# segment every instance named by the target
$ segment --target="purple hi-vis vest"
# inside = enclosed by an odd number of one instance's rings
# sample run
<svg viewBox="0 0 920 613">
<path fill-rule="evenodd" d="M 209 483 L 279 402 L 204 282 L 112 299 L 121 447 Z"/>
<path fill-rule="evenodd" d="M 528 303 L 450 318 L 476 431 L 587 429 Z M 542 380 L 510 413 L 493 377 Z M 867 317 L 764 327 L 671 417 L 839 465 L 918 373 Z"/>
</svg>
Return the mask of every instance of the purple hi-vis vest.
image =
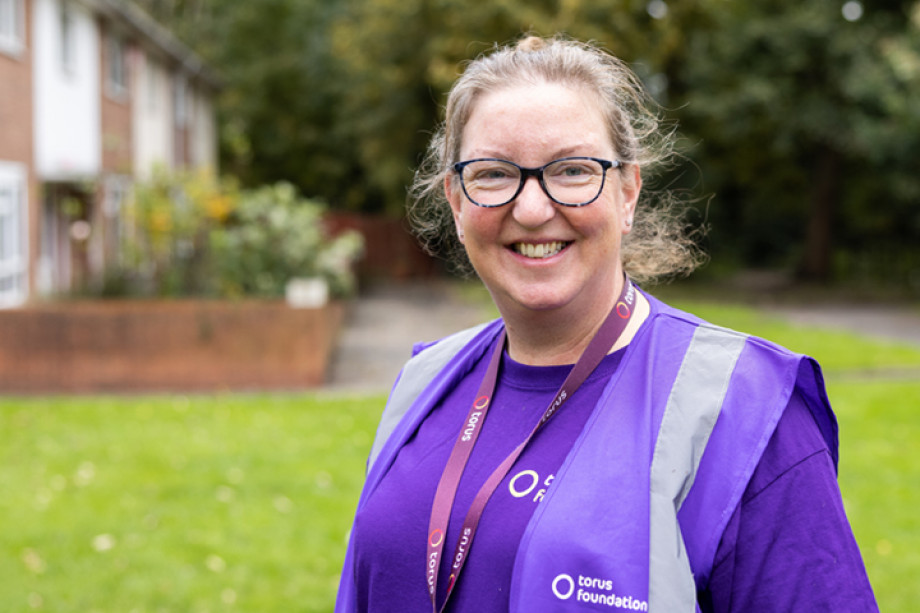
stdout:
<svg viewBox="0 0 920 613">
<path fill-rule="evenodd" d="M 837 462 L 837 428 L 816 362 L 762 340 L 713 326 L 650 298 L 651 313 L 626 349 L 622 361 L 525 530 L 517 552 L 512 575 L 510 610 L 522 612 L 602 610 L 672 612 L 697 610 L 696 589 L 707 584 L 720 539 L 795 388 L 799 389 Z M 489 348 L 503 325 L 498 321 L 457 334 L 421 351 L 406 364 L 388 402 L 371 453 L 367 480 L 358 505 L 359 510 L 386 473 L 398 452 L 429 412 Z M 335 611 L 354 612 L 353 544 L 349 544 Z"/>
</svg>

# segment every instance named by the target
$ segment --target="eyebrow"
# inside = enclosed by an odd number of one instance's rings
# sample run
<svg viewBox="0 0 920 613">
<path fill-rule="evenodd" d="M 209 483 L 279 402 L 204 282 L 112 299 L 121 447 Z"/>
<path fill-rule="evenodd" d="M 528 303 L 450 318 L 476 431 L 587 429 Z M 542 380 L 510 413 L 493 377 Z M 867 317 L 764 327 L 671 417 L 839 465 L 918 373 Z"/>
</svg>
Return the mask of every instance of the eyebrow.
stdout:
<svg viewBox="0 0 920 613">
<path fill-rule="evenodd" d="M 595 153 L 590 152 L 588 144 L 578 144 L 580 145 L 568 146 L 554 151 L 548 158 L 545 163 L 561 158 L 575 156 L 598 157 L 611 157 L 607 154 Z M 466 159 L 472 159 L 481 157 L 501 159 L 518 163 L 513 157 L 504 153 L 498 153 L 498 149 L 478 149 L 465 156 L 461 156 L 461 160 Z"/>
</svg>

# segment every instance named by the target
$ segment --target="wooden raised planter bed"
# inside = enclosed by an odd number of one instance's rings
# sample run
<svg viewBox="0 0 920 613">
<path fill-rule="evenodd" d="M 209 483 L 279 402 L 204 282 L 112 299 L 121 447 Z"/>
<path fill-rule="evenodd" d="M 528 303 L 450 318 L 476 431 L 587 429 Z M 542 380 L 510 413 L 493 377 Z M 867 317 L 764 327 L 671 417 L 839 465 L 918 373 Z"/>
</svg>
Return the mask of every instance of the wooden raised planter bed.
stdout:
<svg viewBox="0 0 920 613">
<path fill-rule="evenodd" d="M 317 309 L 293 309 L 283 301 L 245 300 L 233 301 L 181 300 L 113 300 L 64 302 L 0 311 L 0 393 L 36 393 L 126 391 L 202 391 L 264 389 L 300 389 L 322 385 L 343 315 L 343 306 L 337 302 Z"/>
</svg>

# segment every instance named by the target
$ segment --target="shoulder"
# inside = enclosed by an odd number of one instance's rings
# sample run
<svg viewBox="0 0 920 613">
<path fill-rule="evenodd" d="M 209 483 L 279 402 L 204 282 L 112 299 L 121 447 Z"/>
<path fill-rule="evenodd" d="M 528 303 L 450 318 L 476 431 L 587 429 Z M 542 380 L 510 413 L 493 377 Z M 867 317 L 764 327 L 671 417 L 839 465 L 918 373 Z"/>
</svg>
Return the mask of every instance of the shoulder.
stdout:
<svg viewBox="0 0 920 613">
<path fill-rule="evenodd" d="M 745 339 L 749 344 L 767 352 L 800 358 L 807 357 L 798 354 L 782 346 L 770 341 L 745 332 L 721 326 L 701 318 L 696 315 L 671 306 L 646 293 L 645 295 L 651 306 L 651 324 L 668 328 L 701 329 L 706 331 L 708 337 L 716 339 L 720 338 L 725 339 L 738 338 Z"/>
<path fill-rule="evenodd" d="M 427 352 L 425 359 L 429 359 L 436 355 L 449 353 L 458 351 L 471 342 L 480 337 L 484 336 L 491 338 L 498 333 L 503 324 L 502 319 L 497 319 L 456 332 L 446 337 L 433 341 L 418 342 L 414 344 L 412 352 L 413 358 Z"/>
<path fill-rule="evenodd" d="M 377 433 L 369 456 L 368 467 L 373 465 L 392 435 L 402 423 L 410 424 L 424 415 L 427 411 L 459 377 L 463 376 L 487 349 L 502 329 L 502 320 L 497 320 L 458 332 L 436 342 L 416 345 L 413 356 L 404 365 L 392 389 L 378 426 Z"/>
<path fill-rule="evenodd" d="M 722 611 L 745 610 L 772 611 L 805 610 L 877 610 L 858 548 L 845 515 L 830 449 L 803 397 L 797 392 L 792 397 L 749 482 L 740 503 L 733 512 L 720 543 L 708 589 L 700 596 L 706 610 Z"/>
</svg>

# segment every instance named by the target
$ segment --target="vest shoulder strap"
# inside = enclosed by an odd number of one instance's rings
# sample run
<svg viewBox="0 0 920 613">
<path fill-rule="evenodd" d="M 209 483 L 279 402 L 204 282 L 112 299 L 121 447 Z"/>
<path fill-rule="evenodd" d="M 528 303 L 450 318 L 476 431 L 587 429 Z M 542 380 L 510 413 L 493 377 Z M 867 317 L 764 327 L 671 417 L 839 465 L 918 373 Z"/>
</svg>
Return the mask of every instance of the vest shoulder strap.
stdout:
<svg viewBox="0 0 920 613">
<path fill-rule="evenodd" d="M 405 364 L 391 393 L 381 418 L 369 456 L 367 465 L 369 470 L 378 457 L 384 445 L 398 424 L 420 394 L 461 350 L 490 324 L 486 323 L 456 333 L 426 348 L 414 356 Z"/>
</svg>

